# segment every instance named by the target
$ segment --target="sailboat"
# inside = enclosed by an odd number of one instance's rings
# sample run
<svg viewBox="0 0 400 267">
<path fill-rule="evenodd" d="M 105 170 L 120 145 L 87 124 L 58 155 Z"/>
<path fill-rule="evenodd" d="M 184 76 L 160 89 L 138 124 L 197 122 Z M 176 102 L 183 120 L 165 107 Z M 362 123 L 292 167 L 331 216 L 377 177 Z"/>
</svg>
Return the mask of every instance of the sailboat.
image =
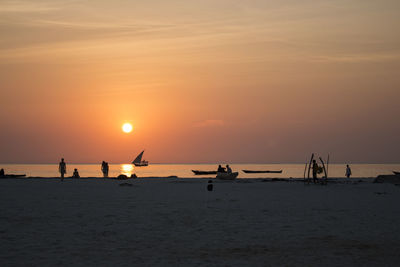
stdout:
<svg viewBox="0 0 400 267">
<path fill-rule="evenodd" d="M 148 166 L 148 161 L 142 160 L 143 155 L 144 151 L 144 150 L 132 161 L 132 165 L 133 164 L 138 167 L 144 166 Z"/>
</svg>

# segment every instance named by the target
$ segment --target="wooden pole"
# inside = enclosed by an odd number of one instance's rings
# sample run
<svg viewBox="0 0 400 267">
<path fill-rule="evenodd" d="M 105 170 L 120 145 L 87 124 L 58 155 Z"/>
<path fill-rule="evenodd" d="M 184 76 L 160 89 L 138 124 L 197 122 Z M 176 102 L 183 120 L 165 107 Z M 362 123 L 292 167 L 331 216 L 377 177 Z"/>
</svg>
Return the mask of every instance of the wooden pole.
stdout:
<svg viewBox="0 0 400 267">
<path fill-rule="evenodd" d="M 306 180 L 306 174 L 308 163 L 309 162 L 306 162 L 304 172 L 304 176 L 303 174 L 304 183 Z"/>
<path fill-rule="evenodd" d="M 327 160 L 327 168 L 326 173 L 327 171 L 327 177 L 329 174 L 329 163 L 330 157 L 328 153 Z"/>
<path fill-rule="evenodd" d="M 320 161 L 322 164 L 325 175 L 325 182 L 322 184 L 326 184 L 327 183 L 327 179 L 328 179 L 327 173 L 323 159 L 320 157 L 319 156 Z"/>
<path fill-rule="evenodd" d="M 311 167 L 314 157 L 314 153 L 312 153 L 310 161 L 308 168 L 308 172 L 307 177 L 308 183 L 310 183 L 310 171 Z"/>
</svg>

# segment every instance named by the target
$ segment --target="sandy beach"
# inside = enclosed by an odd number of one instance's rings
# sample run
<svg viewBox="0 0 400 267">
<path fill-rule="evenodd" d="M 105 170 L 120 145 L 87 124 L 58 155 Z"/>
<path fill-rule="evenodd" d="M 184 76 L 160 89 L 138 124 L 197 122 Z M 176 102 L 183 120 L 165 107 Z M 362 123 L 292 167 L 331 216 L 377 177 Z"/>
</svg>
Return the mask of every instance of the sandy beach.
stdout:
<svg viewBox="0 0 400 267">
<path fill-rule="evenodd" d="M 400 262 L 400 232 L 399 228 L 400 216 L 400 187 L 393 184 L 373 184 L 369 178 L 355 184 L 333 183 L 326 186 L 316 185 L 306 185 L 301 182 L 266 182 L 262 180 L 246 179 L 234 181 L 214 181 L 214 191 L 206 192 L 207 179 L 164 179 L 150 178 L 124 181 L 100 179 L 66 179 L 63 183 L 56 179 L 0 179 L 0 266 L 72 266 L 133 266 L 288 266 L 398 266 Z M 131 185 L 120 186 L 126 182 Z"/>
</svg>

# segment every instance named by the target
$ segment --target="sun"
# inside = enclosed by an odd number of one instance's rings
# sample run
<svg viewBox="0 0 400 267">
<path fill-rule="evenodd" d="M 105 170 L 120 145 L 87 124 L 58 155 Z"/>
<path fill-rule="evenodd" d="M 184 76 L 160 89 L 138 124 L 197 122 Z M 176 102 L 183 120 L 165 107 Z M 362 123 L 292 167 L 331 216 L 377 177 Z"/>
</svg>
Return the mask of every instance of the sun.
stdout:
<svg viewBox="0 0 400 267">
<path fill-rule="evenodd" d="M 133 130 L 133 126 L 129 123 L 126 123 L 122 125 L 122 128 L 123 132 L 128 133 L 129 133 Z"/>
</svg>

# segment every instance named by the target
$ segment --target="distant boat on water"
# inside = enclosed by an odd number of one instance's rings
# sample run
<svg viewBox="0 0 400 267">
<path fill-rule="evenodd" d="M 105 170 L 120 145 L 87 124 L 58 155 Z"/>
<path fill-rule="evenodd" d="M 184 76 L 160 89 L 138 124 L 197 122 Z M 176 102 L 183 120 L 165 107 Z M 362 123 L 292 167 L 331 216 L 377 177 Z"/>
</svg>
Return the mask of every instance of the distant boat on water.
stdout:
<svg viewBox="0 0 400 267">
<path fill-rule="evenodd" d="M 142 160 L 143 155 L 144 151 L 144 150 L 132 161 L 132 165 L 133 164 L 138 167 L 147 166 L 148 166 L 148 161 Z"/>
<path fill-rule="evenodd" d="M 1 176 L 0 177 L 1 178 L 19 178 L 26 177 L 26 175 L 24 174 L 6 174 Z"/>
<path fill-rule="evenodd" d="M 192 172 L 196 175 L 213 175 L 217 174 L 217 171 L 204 171 L 196 170 L 192 170 Z"/>
<path fill-rule="evenodd" d="M 245 173 L 282 173 L 282 170 L 275 171 L 267 170 L 263 171 L 251 170 L 241 170 Z"/>
</svg>

